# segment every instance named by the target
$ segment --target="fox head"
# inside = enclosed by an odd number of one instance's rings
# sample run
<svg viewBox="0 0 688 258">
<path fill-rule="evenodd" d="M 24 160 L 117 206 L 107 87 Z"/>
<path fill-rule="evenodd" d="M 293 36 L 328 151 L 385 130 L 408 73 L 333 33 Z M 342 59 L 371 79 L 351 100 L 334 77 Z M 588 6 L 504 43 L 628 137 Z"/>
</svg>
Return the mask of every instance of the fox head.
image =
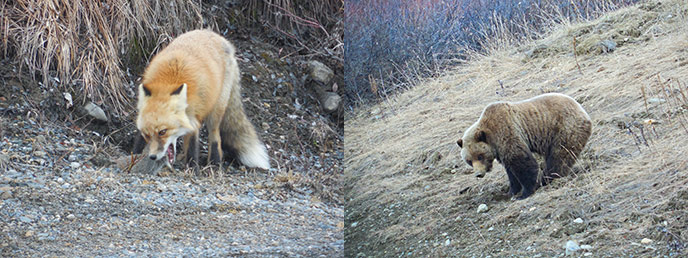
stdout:
<svg viewBox="0 0 688 258">
<path fill-rule="evenodd" d="M 159 160 L 165 156 L 168 165 L 173 164 L 176 156 L 176 142 L 178 138 L 195 130 L 193 124 L 186 113 L 187 105 L 187 84 L 183 84 L 171 92 L 162 87 L 158 87 L 154 88 L 141 84 L 138 91 L 138 115 L 136 123 L 138 128 L 142 134 L 149 147 L 148 157 L 153 160 Z"/>
</svg>

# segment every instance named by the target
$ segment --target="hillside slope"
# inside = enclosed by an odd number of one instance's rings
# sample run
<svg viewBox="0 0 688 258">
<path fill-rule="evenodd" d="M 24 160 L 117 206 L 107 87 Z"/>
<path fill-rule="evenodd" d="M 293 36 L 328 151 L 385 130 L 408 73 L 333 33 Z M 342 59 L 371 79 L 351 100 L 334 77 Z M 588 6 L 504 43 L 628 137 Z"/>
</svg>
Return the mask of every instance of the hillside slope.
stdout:
<svg viewBox="0 0 688 258">
<path fill-rule="evenodd" d="M 508 256 L 549 257 L 564 254 L 566 241 L 573 240 L 587 249 L 576 252 L 576 256 L 591 255 L 595 257 L 624 256 L 679 256 L 687 254 L 688 225 L 688 153 L 688 55 L 688 3 L 684 0 L 648 2 L 614 12 L 587 23 L 563 26 L 544 38 L 524 46 L 495 51 L 447 72 L 442 77 L 429 79 L 412 89 L 381 104 L 360 110 L 345 123 L 345 172 L 346 212 L 345 253 L 347 257 L 390 256 L 436 257 L 449 256 L 473 257 Z M 499 164 L 484 178 L 475 178 L 467 165 L 460 161 L 458 148 L 455 143 L 465 129 L 477 120 L 483 108 L 493 101 L 525 99 L 546 92 L 558 92 L 572 96 L 583 105 L 594 121 L 593 134 L 575 169 L 577 174 L 556 180 L 526 200 L 512 201 L 507 197 L 508 183 L 503 167 Z M 476 212 L 477 207 L 484 202 L 490 209 L 484 213 Z"/>
</svg>

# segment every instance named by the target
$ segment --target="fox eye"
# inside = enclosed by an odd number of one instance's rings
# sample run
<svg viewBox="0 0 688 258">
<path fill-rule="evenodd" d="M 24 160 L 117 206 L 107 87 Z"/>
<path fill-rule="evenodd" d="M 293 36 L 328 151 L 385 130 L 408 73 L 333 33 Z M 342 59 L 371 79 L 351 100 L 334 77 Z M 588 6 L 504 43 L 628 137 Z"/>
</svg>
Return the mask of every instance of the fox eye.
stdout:
<svg viewBox="0 0 688 258">
<path fill-rule="evenodd" d="M 477 159 L 479 160 L 477 161 L 482 161 L 484 157 L 482 156 L 484 155 L 478 155 Z"/>
<path fill-rule="evenodd" d="M 164 136 L 166 134 L 167 130 L 168 129 L 162 129 L 164 130 L 160 130 L 158 133 L 159 136 Z"/>
</svg>

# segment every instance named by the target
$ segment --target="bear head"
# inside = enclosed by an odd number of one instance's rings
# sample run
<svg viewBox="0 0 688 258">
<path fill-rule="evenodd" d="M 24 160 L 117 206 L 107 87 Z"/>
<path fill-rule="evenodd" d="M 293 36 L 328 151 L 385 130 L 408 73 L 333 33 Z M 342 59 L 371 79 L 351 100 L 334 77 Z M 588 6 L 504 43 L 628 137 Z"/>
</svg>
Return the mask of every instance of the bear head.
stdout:
<svg viewBox="0 0 688 258">
<path fill-rule="evenodd" d="M 475 170 L 475 176 L 480 178 L 484 177 L 487 172 L 491 171 L 493 162 L 496 156 L 494 148 L 487 142 L 488 134 L 485 130 L 480 129 L 477 123 L 472 126 L 464 133 L 463 137 L 457 140 L 457 144 L 461 149 L 461 156 L 464 161 Z"/>
</svg>

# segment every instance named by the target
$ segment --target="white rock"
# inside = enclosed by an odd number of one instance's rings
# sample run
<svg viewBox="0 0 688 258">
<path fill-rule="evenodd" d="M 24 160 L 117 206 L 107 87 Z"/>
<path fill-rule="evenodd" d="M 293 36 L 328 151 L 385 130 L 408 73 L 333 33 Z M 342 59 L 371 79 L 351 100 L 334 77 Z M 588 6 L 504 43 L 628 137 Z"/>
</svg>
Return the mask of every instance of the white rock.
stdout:
<svg viewBox="0 0 688 258">
<path fill-rule="evenodd" d="M 84 107 L 88 115 L 89 115 L 97 120 L 104 122 L 108 122 L 108 118 L 103 110 L 92 102 L 88 102 Z"/>
<path fill-rule="evenodd" d="M 72 169 L 76 169 L 80 167 L 81 165 L 80 163 L 76 162 L 72 162 L 71 161 L 70 166 Z"/>
<path fill-rule="evenodd" d="M 580 248 L 586 250 L 591 250 L 593 247 L 590 245 L 580 245 Z"/>
<path fill-rule="evenodd" d="M 573 220 L 574 223 L 580 224 L 584 222 L 583 219 L 579 218 L 575 218 L 577 219 Z"/>
<path fill-rule="evenodd" d="M 448 239 L 446 240 L 444 245 L 447 246 L 449 246 L 451 243 L 450 239 Z"/>
<path fill-rule="evenodd" d="M 571 255 L 580 250 L 581 248 L 575 241 L 571 240 L 568 240 L 565 246 L 565 251 L 566 255 Z"/>
<path fill-rule="evenodd" d="M 357 226 L 358 224 L 358 222 L 353 222 L 351 225 L 352 228 Z"/>
<path fill-rule="evenodd" d="M 478 213 L 482 213 L 487 212 L 489 208 L 488 207 L 486 204 L 480 204 L 477 209 L 477 210 Z"/>
<path fill-rule="evenodd" d="M 334 74 L 334 72 L 328 67 L 322 63 L 318 61 L 313 60 L 309 62 L 308 63 L 308 64 L 310 72 L 310 76 L 315 80 L 325 84 L 329 83 L 329 82 L 332 78 Z"/>
<path fill-rule="evenodd" d="M 592 253 L 591 252 L 587 252 L 583 254 L 585 257 L 592 256 Z"/>
<path fill-rule="evenodd" d="M 641 244 L 650 244 L 654 241 L 652 240 L 647 238 L 643 238 L 641 241 Z"/>
<path fill-rule="evenodd" d="M 72 220 L 76 218 L 74 214 L 70 214 L 66 216 L 67 219 Z"/>
</svg>

